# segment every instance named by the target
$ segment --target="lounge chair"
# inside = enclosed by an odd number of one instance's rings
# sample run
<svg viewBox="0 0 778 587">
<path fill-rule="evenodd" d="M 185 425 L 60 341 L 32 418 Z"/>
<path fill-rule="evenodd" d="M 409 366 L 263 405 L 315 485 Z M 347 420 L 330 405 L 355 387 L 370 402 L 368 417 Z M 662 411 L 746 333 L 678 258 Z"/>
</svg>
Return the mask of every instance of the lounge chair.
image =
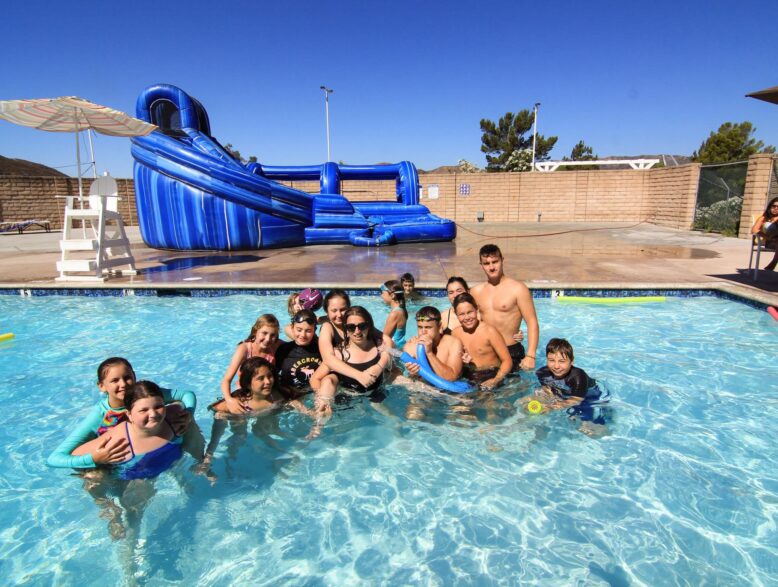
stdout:
<svg viewBox="0 0 778 587">
<path fill-rule="evenodd" d="M 15 221 L 8 221 L 0 222 L 0 232 L 7 232 L 16 231 L 20 234 L 23 234 L 26 229 L 33 226 L 36 226 L 43 229 L 47 232 L 51 232 L 51 224 L 49 220 L 45 220 L 31 219 L 33 220 Z"/>
</svg>

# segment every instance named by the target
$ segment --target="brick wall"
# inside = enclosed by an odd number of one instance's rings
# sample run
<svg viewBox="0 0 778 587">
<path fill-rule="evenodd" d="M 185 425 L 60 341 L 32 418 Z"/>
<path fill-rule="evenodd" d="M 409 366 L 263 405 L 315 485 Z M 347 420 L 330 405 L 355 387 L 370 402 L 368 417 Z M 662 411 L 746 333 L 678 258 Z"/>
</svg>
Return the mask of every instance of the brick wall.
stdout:
<svg viewBox="0 0 778 587">
<path fill-rule="evenodd" d="M 19 221 L 33 219 L 50 221 L 52 229 L 61 230 L 63 221 L 65 200 L 55 196 L 78 196 L 78 182 L 76 178 L 47 177 L 0 176 L 0 221 Z M 117 179 L 119 198 L 119 209 L 127 225 L 137 225 L 137 216 L 134 191 L 134 182 L 130 179 Z M 91 178 L 83 178 L 83 194 L 87 196 L 92 182 Z"/>
<path fill-rule="evenodd" d="M 738 238 L 750 238 L 750 229 L 757 217 L 763 213 L 770 195 L 769 193 L 774 162 L 774 154 L 757 154 L 749 158 L 747 173 L 745 182 Z"/>
<path fill-rule="evenodd" d="M 680 229 L 689 229 L 692 225 L 700 167 L 697 163 L 680 167 L 645 170 L 588 170 L 524 173 L 421 174 L 422 201 L 434 214 L 460 222 L 475 222 L 481 212 L 485 222 L 536 222 L 539 213 L 543 222 L 634 222 L 645 221 Z M 27 177 L 0 176 L 0 220 L 49 219 L 55 229 L 61 228 L 63 201 L 53 195 L 78 195 L 77 180 L 70 178 Z M 343 194 L 352 201 L 395 200 L 395 181 L 343 181 Z M 117 179 L 121 196 L 120 209 L 128 225 L 137 225 L 133 183 L 132 179 Z M 317 193 L 319 189 L 318 181 L 283 182 L 302 191 Z M 432 185 L 438 186 L 438 199 L 429 199 L 429 192 Z M 91 180 L 84 179 L 84 190 L 87 194 Z"/>
</svg>

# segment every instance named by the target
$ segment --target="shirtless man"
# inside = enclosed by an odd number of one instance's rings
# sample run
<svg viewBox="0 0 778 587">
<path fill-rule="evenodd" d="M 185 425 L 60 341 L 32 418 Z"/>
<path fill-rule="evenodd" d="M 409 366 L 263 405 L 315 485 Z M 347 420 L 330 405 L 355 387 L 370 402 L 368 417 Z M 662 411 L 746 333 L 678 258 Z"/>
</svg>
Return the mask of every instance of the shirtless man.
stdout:
<svg viewBox="0 0 778 587">
<path fill-rule="evenodd" d="M 462 354 L 463 348 L 461 342 L 453 336 L 441 334 L 440 329 L 441 315 L 438 309 L 431 306 L 425 306 L 416 312 L 416 318 L 418 335 L 410 339 L 404 347 L 404 351 L 415 358 L 418 343 L 424 344 L 428 361 L 434 372 L 441 377 L 449 381 L 455 381 L 460 377 L 463 365 L 462 360 Z M 410 375 L 414 376 L 418 375 L 420 369 L 418 363 L 405 363 L 406 369 Z"/>
<path fill-rule="evenodd" d="M 482 320 L 498 330 L 509 350 L 513 363 L 512 371 L 520 369 L 531 370 L 535 368 L 536 354 L 539 337 L 539 326 L 531 293 L 525 284 L 504 275 L 502 253 L 495 244 L 483 245 L 479 253 L 480 264 L 486 276 L 487 281 L 472 288 L 471 293 L 478 305 Z M 525 354 L 524 346 L 513 338 L 519 331 L 523 319 L 527 325 L 528 352 Z"/>
<path fill-rule="evenodd" d="M 478 315 L 479 308 L 473 296 L 467 292 L 457 296 L 454 300 L 453 307 L 461 326 L 455 329 L 451 334 L 461 341 L 465 351 L 465 359 L 471 366 L 465 376 L 479 384 L 482 389 L 491 389 L 498 385 L 512 369 L 513 362 L 502 335 L 496 328 L 479 320 Z"/>
</svg>

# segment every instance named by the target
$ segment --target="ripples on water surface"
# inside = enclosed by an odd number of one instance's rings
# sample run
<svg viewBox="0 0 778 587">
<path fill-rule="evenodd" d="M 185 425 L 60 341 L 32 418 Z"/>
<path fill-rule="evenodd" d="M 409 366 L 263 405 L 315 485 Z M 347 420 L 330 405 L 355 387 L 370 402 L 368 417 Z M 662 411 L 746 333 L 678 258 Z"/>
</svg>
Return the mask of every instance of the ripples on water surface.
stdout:
<svg viewBox="0 0 778 587">
<path fill-rule="evenodd" d="M 5 458 L 0 468 L 0 574 L 8 584 L 121 584 L 132 573 L 140 583 L 261 584 L 565 584 L 620 585 L 773 584 L 778 573 L 776 415 L 778 327 L 766 312 L 714 298 L 671 299 L 665 304 L 602 307 L 561 305 L 538 299 L 542 346 L 553 336 L 567 336 L 575 346 L 576 362 L 612 392 L 613 419 L 608 437 L 586 437 L 561 412 L 533 418 L 515 410 L 515 402 L 535 384 L 527 375 L 490 398 L 462 407 L 459 399 L 390 386 L 386 417 L 359 400 L 338 411 L 317 440 L 305 441 L 311 423 L 291 411 L 264 418 L 225 434 L 214 459 L 215 485 L 189 471 L 194 462 L 188 456 L 157 480 L 136 540 L 112 541 L 95 505 L 77 476 L 44 467 L 45 456 L 98 398 L 94 371 L 101 360 L 114 354 L 129 357 L 140 378 L 198 392 L 197 418 L 207 439 L 212 421 L 207 410 L 237 341 L 245 337 L 257 314 L 270 310 L 285 318 L 285 298 L 24 298 L 0 297 L 1 332 L 15 332 L 16 342 L 0 346 L 4 422 L 0 429 Z M 387 310 L 375 298 L 356 298 L 382 322 Z M 421 422 L 405 418 L 410 402 L 424 414 Z M 443 308 L 445 298 L 429 300 Z"/>
</svg>

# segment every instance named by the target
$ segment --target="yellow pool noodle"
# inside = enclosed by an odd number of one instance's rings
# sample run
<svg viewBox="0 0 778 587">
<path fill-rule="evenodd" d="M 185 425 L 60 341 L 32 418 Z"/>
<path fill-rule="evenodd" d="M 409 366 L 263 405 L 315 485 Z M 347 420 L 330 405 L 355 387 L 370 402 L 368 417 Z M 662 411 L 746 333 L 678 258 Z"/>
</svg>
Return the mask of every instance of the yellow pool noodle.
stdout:
<svg viewBox="0 0 778 587">
<path fill-rule="evenodd" d="M 3 342 L 12 340 L 15 336 L 13 333 L 3 333 L 5 334 L 0 334 L 0 342 Z"/>
</svg>

